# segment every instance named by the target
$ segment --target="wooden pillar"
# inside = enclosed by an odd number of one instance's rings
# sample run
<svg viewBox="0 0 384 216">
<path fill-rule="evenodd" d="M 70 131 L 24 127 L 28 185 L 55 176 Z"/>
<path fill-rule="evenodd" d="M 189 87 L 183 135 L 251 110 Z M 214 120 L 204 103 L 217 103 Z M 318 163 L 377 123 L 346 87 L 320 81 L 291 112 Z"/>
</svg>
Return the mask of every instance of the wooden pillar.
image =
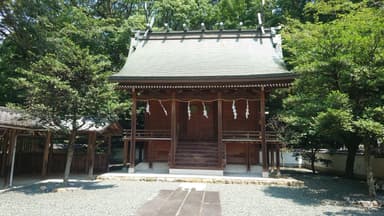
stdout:
<svg viewBox="0 0 384 216">
<path fill-rule="evenodd" d="M 134 173 L 135 172 L 134 167 L 135 169 L 135 160 L 136 152 L 135 148 L 136 140 L 136 111 L 137 107 L 136 94 L 135 88 L 132 88 L 132 98 L 131 117 L 131 131 L 130 150 L 130 160 L 129 171 L 130 173 Z"/>
<path fill-rule="evenodd" d="M 265 108 L 265 91 L 264 87 L 261 87 L 260 94 L 261 98 L 260 99 L 260 119 L 261 133 L 261 137 L 262 157 L 263 165 L 262 176 L 265 177 L 269 177 L 268 162 L 268 158 L 267 160 L 268 155 L 266 139 L 266 127 Z"/>
<path fill-rule="evenodd" d="M 153 168 L 153 157 L 152 153 L 153 149 L 152 141 L 149 141 L 147 145 L 147 155 L 149 164 L 149 168 Z"/>
<path fill-rule="evenodd" d="M 276 157 L 276 161 L 277 175 L 280 175 L 280 144 L 277 144 L 276 153 L 277 154 Z"/>
<path fill-rule="evenodd" d="M 9 146 L 9 142 L 10 134 L 8 128 L 7 130 L 4 134 L 3 143 L 1 163 L 0 172 L 0 178 L 1 176 L 5 177 L 5 173 L 6 169 L 7 158 Z"/>
<path fill-rule="evenodd" d="M 170 158 L 170 167 L 174 167 L 175 165 L 175 157 L 177 142 L 177 125 L 176 106 L 176 93 L 172 91 L 171 113 L 171 139 Z"/>
<path fill-rule="evenodd" d="M 250 170 L 250 144 L 248 141 L 246 144 L 246 155 L 247 169 L 248 173 Z"/>
<path fill-rule="evenodd" d="M 128 137 L 125 137 L 124 140 L 123 155 L 124 159 L 123 160 L 123 166 L 126 167 L 127 167 L 128 161 L 128 141 L 129 143 Z"/>
<path fill-rule="evenodd" d="M 112 152 L 112 136 L 110 135 L 108 135 L 107 140 L 107 152 L 108 158 L 109 158 Z"/>
<path fill-rule="evenodd" d="M 224 151 L 225 147 L 223 144 L 222 137 L 223 139 L 223 133 L 222 108 L 222 97 L 221 92 L 218 92 L 217 111 L 217 130 L 218 148 L 218 164 L 219 168 L 223 169 L 225 165 L 226 161 L 225 160 L 225 156 Z"/>
<path fill-rule="evenodd" d="M 51 143 L 51 132 L 49 131 L 47 131 L 45 143 L 43 157 L 43 162 L 41 176 L 44 177 L 47 175 L 48 164 L 49 154 L 50 147 Z"/>
<path fill-rule="evenodd" d="M 96 131 L 90 131 L 88 135 L 88 146 L 89 152 L 88 169 L 88 176 L 89 178 L 93 178 L 94 167 L 95 161 L 95 157 L 96 139 Z"/>
<path fill-rule="evenodd" d="M 107 152 L 106 165 L 106 169 L 108 173 L 109 171 L 109 164 L 112 151 L 112 136 L 110 135 L 108 135 L 106 139 L 107 145 Z"/>
<path fill-rule="evenodd" d="M 14 165 L 15 159 L 16 150 L 17 138 L 17 131 L 12 129 L 10 132 L 10 136 L 9 141 L 10 142 L 8 146 L 8 153 L 6 165 L 6 174 L 4 180 L 4 186 L 7 186 L 7 184 L 10 188 L 13 184 Z"/>
<path fill-rule="evenodd" d="M 270 146 L 271 158 L 271 164 L 270 162 L 272 169 L 273 171 L 275 166 L 274 160 L 275 162 L 275 146 L 273 145 Z"/>
</svg>

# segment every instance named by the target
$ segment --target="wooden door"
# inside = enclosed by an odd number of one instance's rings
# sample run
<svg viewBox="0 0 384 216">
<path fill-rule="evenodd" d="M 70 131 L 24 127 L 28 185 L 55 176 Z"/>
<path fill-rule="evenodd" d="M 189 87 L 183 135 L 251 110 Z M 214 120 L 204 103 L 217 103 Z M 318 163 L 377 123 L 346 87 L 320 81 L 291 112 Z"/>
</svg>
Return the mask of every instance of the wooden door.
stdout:
<svg viewBox="0 0 384 216">
<path fill-rule="evenodd" d="M 180 119 L 183 119 L 181 127 L 183 131 L 182 131 L 180 139 L 185 140 L 202 141 L 215 140 L 217 136 L 215 128 L 215 124 L 217 117 L 217 107 L 215 103 L 211 102 L 206 102 L 205 105 L 207 113 L 207 118 L 204 114 L 204 110 L 202 102 L 191 102 L 190 105 L 191 117 L 192 118 L 188 119 L 188 103 L 182 103 L 180 115 L 182 115 Z"/>
</svg>

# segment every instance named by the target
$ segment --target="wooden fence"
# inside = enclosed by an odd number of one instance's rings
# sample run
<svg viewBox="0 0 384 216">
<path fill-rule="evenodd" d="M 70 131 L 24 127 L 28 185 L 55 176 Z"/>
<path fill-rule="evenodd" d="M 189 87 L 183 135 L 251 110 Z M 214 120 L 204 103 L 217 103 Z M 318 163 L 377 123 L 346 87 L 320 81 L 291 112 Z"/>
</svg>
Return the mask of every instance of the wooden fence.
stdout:
<svg viewBox="0 0 384 216">
<path fill-rule="evenodd" d="M 39 174 L 41 173 L 43 158 L 43 153 L 17 153 L 15 160 L 15 174 Z M 48 173 L 63 173 L 65 168 L 66 160 L 66 153 L 54 153 L 49 155 L 48 169 Z M 75 153 L 73 159 L 71 166 L 71 173 L 88 173 L 87 158 L 86 153 Z M 108 158 L 107 154 L 96 154 L 95 159 L 94 172 L 98 173 L 102 172 L 106 172 L 108 168 Z"/>
</svg>

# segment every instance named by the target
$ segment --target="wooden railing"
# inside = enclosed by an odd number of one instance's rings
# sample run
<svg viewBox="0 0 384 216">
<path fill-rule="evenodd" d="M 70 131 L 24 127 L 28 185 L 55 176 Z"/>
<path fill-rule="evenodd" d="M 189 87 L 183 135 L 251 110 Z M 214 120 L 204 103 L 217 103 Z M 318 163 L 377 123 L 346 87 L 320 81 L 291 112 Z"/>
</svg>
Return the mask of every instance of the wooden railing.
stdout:
<svg viewBox="0 0 384 216">
<path fill-rule="evenodd" d="M 232 131 L 224 130 L 223 133 L 223 141 L 230 142 L 239 142 L 243 141 L 250 142 L 261 142 L 261 132 L 259 131 Z M 141 141 L 150 140 L 171 140 L 171 137 L 170 130 L 136 130 L 136 140 L 143 140 Z M 266 134 L 266 141 L 270 143 L 273 142 L 279 142 L 278 137 L 276 132 L 271 131 L 267 131 Z M 130 129 L 122 131 L 124 132 L 124 138 L 129 139 L 131 135 L 131 131 Z"/>
<path fill-rule="evenodd" d="M 136 130 L 136 140 L 169 140 L 171 139 L 170 130 Z M 131 135 L 131 130 L 129 129 L 123 131 L 124 137 L 125 138 L 129 138 Z"/>
<path fill-rule="evenodd" d="M 228 141 L 226 142 L 232 141 L 230 142 L 249 141 L 249 142 L 256 141 L 261 142 L 261 131 L 230 131 L 224 130 L 223 133 L 223 141 Z M 276 132 L 271 131 L 267 131 L 266 134 L 266 142 L 279 142 L 278 137 Z"/>
</svg>

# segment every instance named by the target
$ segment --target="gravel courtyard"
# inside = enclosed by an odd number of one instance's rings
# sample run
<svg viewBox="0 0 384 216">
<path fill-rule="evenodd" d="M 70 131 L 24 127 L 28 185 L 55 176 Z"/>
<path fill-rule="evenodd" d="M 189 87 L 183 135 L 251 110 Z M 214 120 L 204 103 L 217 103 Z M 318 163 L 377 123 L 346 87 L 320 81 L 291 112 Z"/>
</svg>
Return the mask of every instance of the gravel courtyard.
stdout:
<svg viewBox="0 0 384 216">
<path fill-rule="evenodd" d="M 227 184 L 199 184 L 206 188 L 203 190 L 218 192 L 220 196 L 221 212 L 223 216 L 272 215 L 369 215 L 384 215 L 384 209 L 367 209 L 355 206 L 346 201 L 347 197 L 361 197 L 367 192 L 363 182 L 345 179 L 338 177 L 315 175 L 304 173 L 289 173 L 287 174 L 304 181 L 306 186 L 300 188 L 294 187 Z M 53 192 L 55 188 L 59 187 L 60 183 L 43 183 L 31 185 L 0 193 L 0 215 L 4 216 L 25 215 L 90 215 L 94 216 L 109 215 L 134 215 L 142 205 L 157 196 L 160 190 L 176 190 L 182 183 L 126 181 L 75 181 L 71 184 L 74 190 Z M 383 200 L 383 194 L 379 194 L 379 199 Z"/>
</svg>

